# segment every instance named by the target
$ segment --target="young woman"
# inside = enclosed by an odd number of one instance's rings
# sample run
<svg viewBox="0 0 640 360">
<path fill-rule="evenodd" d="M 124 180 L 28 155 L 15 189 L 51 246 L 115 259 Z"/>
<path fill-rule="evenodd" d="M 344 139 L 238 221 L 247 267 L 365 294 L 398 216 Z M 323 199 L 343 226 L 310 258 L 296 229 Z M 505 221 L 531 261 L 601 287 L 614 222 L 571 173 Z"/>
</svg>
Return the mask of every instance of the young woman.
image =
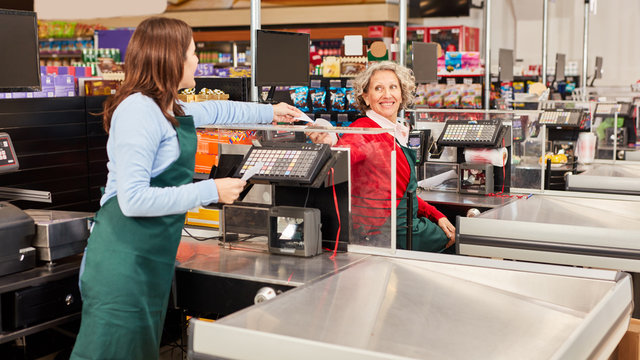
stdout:
<svg viewBox="0 0 640 360">
<path fill-rule="evenodd" d="M 109 158 L 107 184 L 83 260 L 84 265 L 80 279 L 83 302 L 81 325 L 71 359 L 157 359 L 173 273 L 175 258 L 186 211 L 197 206 L 216 202 L 231 203 L 237 198 L 246 182 L 230 178 L 193 182 L 196 145 L 195 127 L 207 124 L 244 123 L 268 123 L 274 121 L 291 121 L 302 113 L 295 108 L 285 104 L 270 105 L 225 101 L 212 101 L 197 103 L 182 103 L 177 101 L 177 89 L 195 87 L 194 75 L 198 61 L 190 27 L 181 20 L 166 18 L 148 18 L 138 26 L 128 46 L 125 62 L 125 80 L 116 94 L 105 102 L 103 118 L 105 130 L 109 133 L 107 152 Z"/>
</svg>

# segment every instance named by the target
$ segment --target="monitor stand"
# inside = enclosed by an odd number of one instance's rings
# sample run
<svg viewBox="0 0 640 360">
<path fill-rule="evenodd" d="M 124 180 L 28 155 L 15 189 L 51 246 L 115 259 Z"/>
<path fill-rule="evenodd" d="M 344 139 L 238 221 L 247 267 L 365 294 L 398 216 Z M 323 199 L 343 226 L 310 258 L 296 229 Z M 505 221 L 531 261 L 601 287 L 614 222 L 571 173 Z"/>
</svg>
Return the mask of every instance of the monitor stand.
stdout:
<svg viewBox="0 0 640 360">
<path fill-rule="evenodd" d="M 589 87 L 593 87 L 594 85 L 594 83 L 597 77 L 598 72 L 597 69 L 593 76 L 589 85 Z M 586 82 L 589 79 L 585 79 Z"/>
<path fill-rule="evenodd" d="M 269 89 L 267 97 L 263 102 L 269 104 L 275 104 L 274 97 L 276 89 L 276 86 L 270 86 Z"/>
</svg>

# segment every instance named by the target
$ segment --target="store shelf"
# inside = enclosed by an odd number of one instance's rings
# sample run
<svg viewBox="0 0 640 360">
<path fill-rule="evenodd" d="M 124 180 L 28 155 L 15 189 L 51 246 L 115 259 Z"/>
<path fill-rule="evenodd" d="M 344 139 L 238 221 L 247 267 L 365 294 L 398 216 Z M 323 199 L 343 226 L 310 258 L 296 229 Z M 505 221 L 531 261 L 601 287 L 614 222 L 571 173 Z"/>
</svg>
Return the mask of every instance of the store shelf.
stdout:
<svg viewBox="0 0 640 360">
<path fill-rule="evenodd" d="M 360 35 L 367 39 L 374 38 L 381 41 L 382 37 L 374 37 L 370 36 L 370 26 L 364 26 L 342 27 L 318 28 L 304 28 L 304 24 L 299 28 L 286 27 L 268 28 L 272 30 L 309 33 L 312 40 L 324 40 L 341 39 L 346 35 Z M 208 42 L 225 41 L 229 42 L 246 41 L 250 41 L 250 31 L 248 30 L 198 31 L 194 31 L 194 40 L 197 42 Z M 382 33 L 383 37 L 393 37 L 393 27 L 382 26 Z"/>
<path fill-rule="evenodd" d="M 79 52 L 75 52 L 73 53 L 41 53 L 40 56 L 41 59 L 48 58 L 81 58 L 83 53 Z"/>
<path fill-rule="evenodd" d="M 68 37 L 66 38 L 62 37 L 44 38 L 40 38 L 39 41 L 40 42 L 63 41 L 81 41 L 85 40 L 89 41 L 93 40 L 93 36 L 87 36 L 83 37 Z"/>
<path fill-rule="evenodd" d="M 451 72 L 444 70 L 440 70 L 439 68 L 437 76 L 440 77 L 467 77 L 484 76 L 484 72 L 483 69 L 478 69 L 477 71 L 459 70 L 455 70 Z"/>
<path fill-rule="evenodd" d="M 376 23 L 399 22 L 399 9 L 398 4 L 376 3 L 374 4 L 357 4 L 335 5 L 266 7 L 261 8 L 261 25 L 312 24 L 361 23 Z M 250 8 L 245 9 L 220 9 L 181 11 L 169 11 L 159 15 L 181 19 L 193 27 L 217 27 L 250 26 Z M 83 19 L 82 22 L 89 23 L 98 23 L 107 27 L 135 27 L 148 16 L 135 16 L 129 17 Z M 237 37 L 232 40 L 242 40 Z"/>
</svg>

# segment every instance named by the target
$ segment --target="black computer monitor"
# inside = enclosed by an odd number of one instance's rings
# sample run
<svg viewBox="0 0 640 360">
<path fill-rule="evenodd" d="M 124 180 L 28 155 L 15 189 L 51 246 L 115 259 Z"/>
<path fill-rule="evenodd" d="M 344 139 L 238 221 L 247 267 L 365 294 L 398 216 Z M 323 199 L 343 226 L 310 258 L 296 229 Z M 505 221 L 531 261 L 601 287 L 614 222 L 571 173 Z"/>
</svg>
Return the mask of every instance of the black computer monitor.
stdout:
<svg viewBox="0 0 640 360">
<path fill-rule="evenodd" d="M 36 12 L 0 9 L 0 50 L 2 54 L 0 58 L 0 92 L 41 91 L 41 85 L 39 59 L 38 28 Z"/>
<path fill-rule="evenodd" d="M 509 49 L 499 49 L 499 82 L 508 82 L 513 81 L 513 68 L 514 64 L 513 55 L 513 50 Z"/>
<path fill-rule="evenodd" d="M 435 82 L 437 81 L 437 53 L 438 51 L 436 43 L 414 42 L 412 44 L 412 66 L 415 78 L 415 82 L 419 84 L 425 84 Z"/>
<path fill-rule="evenodd" d="M 556 82 L 563 81 L 566 79 L 565 74 L 565 61 L 566 57 L 565 54 L 557 53 L 556 56 L 555 70 L 555 74 L 554 79 Z"/>
<path fill-rule="evenodd" d="M 257 41 L 255 81 L 256 86 L 309 86 L 310 76 L 309 64 L 310 62 L 310 38 L 309 34 L 263 30 L 257 30 Z"/>
</svg>

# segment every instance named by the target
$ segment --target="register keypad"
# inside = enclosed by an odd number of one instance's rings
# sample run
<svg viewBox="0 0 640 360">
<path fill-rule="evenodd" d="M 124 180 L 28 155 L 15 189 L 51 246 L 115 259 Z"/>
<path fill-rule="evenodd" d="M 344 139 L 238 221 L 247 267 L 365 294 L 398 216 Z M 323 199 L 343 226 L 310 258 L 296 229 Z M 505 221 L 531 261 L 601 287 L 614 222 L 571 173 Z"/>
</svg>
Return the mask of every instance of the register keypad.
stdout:
<svg viewBox="0 0 640 360">
<path fill-rule="evenodd" d="M 544 111 L 540 116 L 539 124 L 554 125 L 563 125 L 576 126 L 580 125 L 582 117 L 582 112 L 579 110 L 569 110 L 557 111 L 551 110 L 553 111 Z"/>
<path fill-rule="evenodd" d="M 450 140 L 473 141 L 487 141 L 491 140 L 494 131 L 496 126 L 494 125 L 465 124 L 464 124 L 455 125 L 449 126 L 446 133 L 444 134 L 443 139 Z"/>
<path fill-rule="evenodd" d="M 12 170 L 17 170 L 18 166 L 17 160 L 15 157 L 15 152 L 12 145 L 9 135 L 5 133 L 0 133 L 0 172 Z"/>
<path fill-rule="evenodd" d="M 452 146 L 493 146 L 497 140 L 501 125 L 498 121 L 492 120 L 464 121 L 466 120 L 448 120 L 438 141 L 439 145 Z"/>
<path fill-rule="evenodd" d="M 264 164 L 254 178 L 259 179 L 278 181 L 286 180 L 295 182 L 308 183 L 312 181 L 320 167 L 322 166 L 328 157 L 329 147 L 322 144 L 297 144 L 296 148 L 292 148 L 291 143 L 287 143 L 286 146 L 278 147 L 255 147 L 251 149 L 244 161 L 237 175 L 241 176 L 249 169 L 259 162 Z"/>
</svg>

